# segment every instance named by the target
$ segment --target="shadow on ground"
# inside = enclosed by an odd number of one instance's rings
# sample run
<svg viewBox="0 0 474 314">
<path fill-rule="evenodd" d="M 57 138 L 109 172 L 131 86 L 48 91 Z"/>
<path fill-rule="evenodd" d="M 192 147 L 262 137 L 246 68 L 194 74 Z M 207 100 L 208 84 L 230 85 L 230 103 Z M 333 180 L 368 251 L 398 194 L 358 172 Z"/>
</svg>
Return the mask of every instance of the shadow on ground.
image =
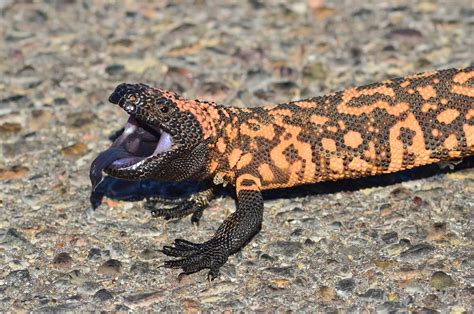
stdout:
<svg viewBox="0 0 474 314">
<path fill-rule="evenodd" d="M 355 179 L 350 179 L 312 184 L 283 189 L 263 191 L 264 199 L 269 200 L 281 198 L 292 198 L 318 194 L 330 194 L 345 191 L 353 191 L 361 189 L 391 185 L 405 181 L 416 180 L 447 173 L 458 171 L 462 169 L 474 168 L 474 157 L 467 157 L 458 163 L 442 164 L 434 164 L 420 167 L 395 173 Z M 207 184 L 206 182 L 188 181 L 179 183 L 167 182 L 160 182 L 152 180 L 134 181 L 128 181 L 110 177 L 106 177 L 91 194 L 90 198 L 92 207 L 95 209 L 100 205 L 104 196 L 111 199 L 129 201 L 140 201 L 149 197 L 158 195 L 167 198 L 182 198 L 200 190 Z M 220 188 L 218 192 L 218 196 L 235 194 L 232 187 L 228 188 Z"/>
</svg>

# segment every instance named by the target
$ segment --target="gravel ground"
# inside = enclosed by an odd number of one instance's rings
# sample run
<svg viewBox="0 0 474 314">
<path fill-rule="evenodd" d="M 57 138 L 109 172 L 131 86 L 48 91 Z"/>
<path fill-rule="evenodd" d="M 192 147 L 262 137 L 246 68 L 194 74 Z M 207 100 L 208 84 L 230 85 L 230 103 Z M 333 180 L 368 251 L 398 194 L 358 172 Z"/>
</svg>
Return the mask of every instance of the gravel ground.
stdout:
<svg viewBox="0 0 474 314">
<path fill-rule="evenodd" d="M 265 214 L 262 232 L 222 268 L 222 277 L 209 284 L 203 272 L 178 278 L 176 271 L 158 268 L 165 258 L 157 250 L 177 237 L 198 241 L 207 239 L 236 205 L 227 190 L 208 208 L 198 228 L 192 227 L 189 218 L 170 222 L 152 218 L 139 199 L 149 192 L 193 189 L 193 185 L 167 187 L 157 183 L 127 184 L 128 194 L 116 193 L 116 186 L 126 183 L 108 179 L 92 201 L 102 203 L 94 212 L 91 207 L 88 171 L 91 160 L 110 143 L 108 138 L 124 125 L 125 114 L 105 100 L 113 89 L 120 82 L 143 82 L 182 93 L 186 97 L 200 98 L 237 106 L 252 106 L 301 98 L 420 71 L 469 65 L 474 59 L 474 8 L 471 0 L 365 1 L 350 0 L 270 1 L 162 1 L 138 3 L 134 1 L 20 1 L 0 0 L 0 291 L 0 309 L 12 311 L 155 310 L 186 312 L 235 310 L 254 311 L 434 311 L 458 313 L 473 311 L 473 243 L 474 171 L 472 159 L 463 162 L 453 171 L 433 166 L 399 174 L 362 180 L 328 183 L 266 193 Z"/>
</svg>

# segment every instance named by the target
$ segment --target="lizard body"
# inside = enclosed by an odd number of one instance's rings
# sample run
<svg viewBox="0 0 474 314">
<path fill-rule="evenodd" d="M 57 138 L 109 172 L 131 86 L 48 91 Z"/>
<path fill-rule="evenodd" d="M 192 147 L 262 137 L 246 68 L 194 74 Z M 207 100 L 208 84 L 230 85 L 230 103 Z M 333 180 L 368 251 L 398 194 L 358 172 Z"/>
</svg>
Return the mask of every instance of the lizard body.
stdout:
<svg viewBox="0 0 474 314">
<path fill-rule="evenodd" d="M 262 190 L 287 187 L 316 182 L 360 177 L 394 172 L 436 162 L 460 158 L 474 154 L 474 67 L 459 70 L 454 69 L 423 73 L 349 89 L 314 98 L 277 105 L 253 108 L 224 107 L 213 103 L 186 99 L 174 93 L 140 84 L 120 84 L 110 98 L 110 102 L 119 104 L 131 117 L 123 135 L 94 161 L 91 168 L 91 179 L 95 188 L 100 180 L 102 170 L 112 176 L 135 180 L 150 178 L 178 181 L 190 178 L 211 179 L 216 184 L 230 184 L 236 187 L 237 210 L 227 218 L 217 231 L 214 237 L 205 243 L 197 244 L 177 239 L 173 246 L 164 246 L 163 253 L 180 259 L 165 261 L 165 267 L 180 268 L 187 274 L 209 267 L 211 279 L 215 277 L 229 256 L 245 245 L 260 230 L 263 213 Z M 154 210 L 155 215 L 170 218 L 192 214 L 196 221 L 213 196 L 210 188 L 169 210 Z"/>
</svg>

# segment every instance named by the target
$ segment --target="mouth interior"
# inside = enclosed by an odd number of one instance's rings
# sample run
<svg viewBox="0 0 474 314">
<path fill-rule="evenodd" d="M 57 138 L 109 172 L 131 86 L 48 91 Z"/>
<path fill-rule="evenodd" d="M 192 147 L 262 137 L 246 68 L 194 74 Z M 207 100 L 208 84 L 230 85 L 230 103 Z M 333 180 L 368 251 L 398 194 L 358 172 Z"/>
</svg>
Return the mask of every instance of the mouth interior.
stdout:
<svg viewBox="0 0 474 314">
<path fill-rule="evenodd" d="M 158 128 L 152 127 L 144 123 L 140 123 L 132 117 L 130 117 L 126 125 L 122 134 L 116 139 L 112 145 L 113 148 L 123 148 L 128 154 L 128 156 L 121 156 L 116 160 L 114 160 L 110 166 L 120 168 L 129 166 L 150 156 L 154 155 L 155 151 L 158 147 L 161 139 L 166 137 L 165 132 Z M 164 142 L 160 144 L 163 146 Z"/>
<path fill-rule="evenodd" d="M 92 163 L 90 171 L 90 178 L 94 187 L 102 180 L 102 171 L 105 169 L 119 169 L 131 167 L 148 158 L 165 152 L 171 149 L 172 143 L 172 139 L 170 135 L 162 129 L 143 122 L 141 122 L 130 116 L 122 134 L 116 139 L 110 148 L 100 154 Z"/>
</svg>

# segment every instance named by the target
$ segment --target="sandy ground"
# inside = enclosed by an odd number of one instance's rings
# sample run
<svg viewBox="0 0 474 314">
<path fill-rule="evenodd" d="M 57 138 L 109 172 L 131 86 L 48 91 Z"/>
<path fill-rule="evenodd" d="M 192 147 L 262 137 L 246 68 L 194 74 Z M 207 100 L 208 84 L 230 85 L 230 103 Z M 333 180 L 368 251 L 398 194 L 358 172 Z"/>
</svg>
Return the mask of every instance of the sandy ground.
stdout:
<svg viewBox="0 0 474 314">
<path fill-rule="evenodd" d="M 150 191 L 183 191 L 194 186 L 167 186 L 157 183 L 127 184 L 128 193 L 116 194 L 114 187 L 125 182 L 109 181 L 102 189 L 102 204 L 93 212 L 90 201 L 89 165 L 95 156 L 110 144 L 108 137 L 122 127 L 127 116 L 105 100 L 113 89 L 120 82 L 143 82 L 182 93 L 185 97 L 198 98 L 241 107 L 284 102 L 420 71 L 467 66 L 474 61 L 474 8 L 471 0 L 367 1 L 346 0 L 336 1 L 155 1 L 151 3 L 130 1 L 0 1 L 0 309 L 12 311 L 153 310 L 184 312 L 237 310 L 250 311 L 406 311 L 473 312 L 473 241 L 474 173 L 472 159 L 462 162 L 454 172 L 434 166 L 390 176 L 315 185 L 265 194 L 265 216 L 262 232 L 243 250 L 228 260 L 220 278 L 208 284 L 204 272 L 179 278 L 176 271 L 159 268 L 165 257 L 157 250 L 177 237 L 198 241 L 207 240 L 236 204 L 227 190 L 206 211 L 198 228 L 193 227 L 188 218 L 169 222 L 151 217 L 139 199 Z"/>
</svg>

